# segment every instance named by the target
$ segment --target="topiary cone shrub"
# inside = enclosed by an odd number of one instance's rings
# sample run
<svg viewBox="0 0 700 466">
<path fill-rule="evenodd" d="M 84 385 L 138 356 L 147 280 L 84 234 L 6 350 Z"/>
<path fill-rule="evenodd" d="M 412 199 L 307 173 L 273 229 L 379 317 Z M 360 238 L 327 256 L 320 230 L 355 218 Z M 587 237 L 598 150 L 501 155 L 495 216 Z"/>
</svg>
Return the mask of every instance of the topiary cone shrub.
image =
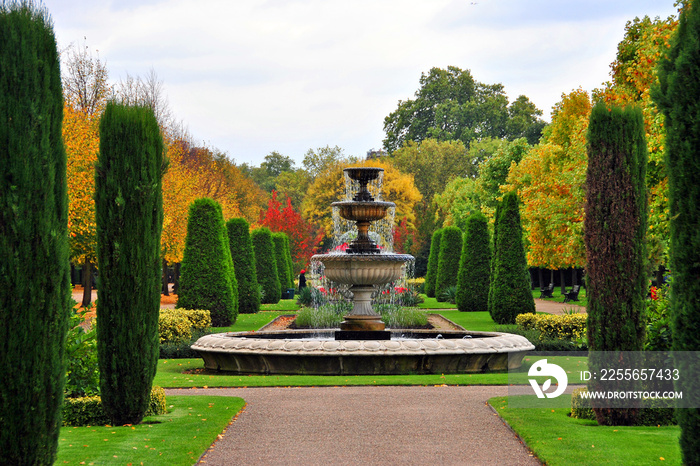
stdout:
<svg viewBox="0 0 700 466">
<path fill-rule="evenodd" d="M 438 271 L 436 280 L 435 293 L 438 302 L 445 301 L 444 294 L 450 287 L 456 287 L 463 242 L 463 235 L 461 230 L 454 226 L 444 227 L 440 243 L 440 252 L 438 262 Z"/>
<path fill-rule="evenodd" d="M 161 279 L 160 243 L 163 217 L 162 200 L 162 178 L 164 170 L 163 142 L 158 123 L 152 109 L 145 107 L 121 105 L 110 101 L 106 107 L 100 122 L 100 148 L 96 167 L 95 198 L 97 237 L 97 253 L 100 280 L 97 305 L 97 342 L 101 393 L 104 410 L 115 425 L 136 424 L 141 421 L 148 407 L 152 382 L 156 372 L 159 347 L 158 325 Z"/>
<path fill-rule="evenodd" d="M 213 327 L 226 327 L 235 323 L 238 313 L 238 288 L 228 238 L 220 205 L 212 199 L 202 198 L 194 201 L 190 206 L 186 240 L 180 274 L 179 291 L 177 307 L 187 309 L 199 309 L 210 310 Z"/>
<path fill-rule="evenodd" d="M 295 288 L 295 282 L 294 284 L 295 279 L 294 266 L 292 257 L 291 252 L 290 237 L 285 233 L 285 254 L 288 267 L 287 266 L 288 274 L 288 288 Z"/>
<path fill-rule="evenodd" d="M 281 290 L 283 292 L 292 287 L 289 280 L 291 275 L 288 267 L 287 254 L 285 244 L 287 236 L 284 232 L 275 232 L 271 234 L 274 244 L 274 248 Z"/>
<path fill-rule="evenodd" d="M 66 188 L 66 156 L 61 133 L 63 105 L 59 59 L 51 20 L 46 10 L 28 2 L 1 2 L 0 7 L 0 202 L 0 375 L 0 464 L 52 464 L 56 457 L 66 370 L 64 355 L 70 308 L 69 254 L 67 225 L 68 203 Z"/>
<path fill-rule="evenodd" d="M 466 227 L 457 283 L 456 305 L 460 311 L 484 312 L 488 311 L 488 296 L 490 284 L 491 264 L 491 250 L 487 218 L 478 210 L 469 216 L 466 222 Z"/>
<path fill-rule="evenodd" d="M 257 279 L 257 274 L 255 264 L 255 257 L 252 242 L 250 236 L 250 228 L 248 222 L 242 218 L 233 218 L 226 223 L 229 240 L 229 244 L 235 272 L 238 288 L 238 293 L 239 313 L 247 313 L 245 314 L 257 313 L 260 309 L 260 288 Z"/>
<path fill-rule="evenodd" d="M 279 302 L 281 298 L 281 288 L 277 266 L 277 258 L 271 231 L 265 227 L 254 229 L 251 233 L 251 238 L 256 260 L 256 268 L 258 279 L 262 292 L 261 302 L 268 304 L 275 304 Z"/>
<path fill-rule="evenodd" d="M 428 297 L 435 297 L 436 283 L 438 272 L 438 265 L 440 250 L 440 243 L 442 236 L 442 229 L 435 231 L 432 236 L 430 247 L 430 253 L 429 253 L 427 270 L 425 280 L 425 292 Z"/>
<path fill-rule="evenodd" d="M 488 308 L 492 319 L 499 324 L 514 324 L 518 314 L 535 313 L 535 305 L 530 288 L 530 281 L 525 253 L 522 242 L 522 229 L 520 219 L 517 195 L 512 192 L 506 194 L 497 209 L 494 230 L 494 251 Z"/>
</svg>

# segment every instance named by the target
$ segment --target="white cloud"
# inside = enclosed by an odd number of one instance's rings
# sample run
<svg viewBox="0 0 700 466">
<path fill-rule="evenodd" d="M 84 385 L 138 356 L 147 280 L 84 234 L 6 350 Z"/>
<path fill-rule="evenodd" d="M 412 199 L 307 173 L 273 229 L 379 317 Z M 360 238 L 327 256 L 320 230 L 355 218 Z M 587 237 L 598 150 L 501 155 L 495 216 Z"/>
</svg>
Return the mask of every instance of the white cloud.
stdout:
<svg viewBox="0 0 700 466">
<path fill-rule="evenodd" d="M 525 93 L 547 115 L 562 94 L 580 86 L 589 91 L 605 81 L 626 21 L 642 14 L 667 16 L 674 13 L 673 0 L 584 0 L 574 3 L 557 0 L 478 0 L 474 2 L 462 0 L 358 0 L 352 3 L 327 0 L 256 0 L 238 1 L 216 0 L 110 1 L 44 0 L 54 19 L 56 33 L 61 47 L 87 38 L 87 44 L 105 60 L 114 81 L 128 74 L 143 75 L 152 67 L 163 81 L 174 114 L 188 125 L 194 137 L 225 151 L 238 162 L 260 163 L 273 149 L 300 161 L 305 150 L 329 144 L 342 146 L 350 154 L 362 156 L 367 149 L 381 147 L 383 118 L 394 110 L 399 99 L 412 98 L 422 71 L 452 65 L 471 70 L 476 80 L 487 83 L 502 82 L 511 100 Z"/>
</svg>

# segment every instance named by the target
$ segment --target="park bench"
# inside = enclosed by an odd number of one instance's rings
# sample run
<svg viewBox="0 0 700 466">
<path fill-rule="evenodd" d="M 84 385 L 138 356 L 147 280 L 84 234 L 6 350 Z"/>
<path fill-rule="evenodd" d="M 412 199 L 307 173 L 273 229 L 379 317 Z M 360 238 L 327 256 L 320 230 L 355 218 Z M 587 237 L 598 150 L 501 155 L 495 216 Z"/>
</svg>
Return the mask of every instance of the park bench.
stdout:
<svg viewBox="0 0 700 466">
<path fill-rule="evenodd" d="M 541 293 L 539 297 L 540 299 L 545 298 L 553 298 L 553 295 L 554 283 L 550 283 L 549 285 L 540 289 Z"/>
<path fill-rule="evenodd" d="M 564 293 L 564 301 L 562 302 L 574 301 L 578 301 L 578 296 L 580 289 L 580 285 L 574 285 L 571 291 Z"/>
</svg>

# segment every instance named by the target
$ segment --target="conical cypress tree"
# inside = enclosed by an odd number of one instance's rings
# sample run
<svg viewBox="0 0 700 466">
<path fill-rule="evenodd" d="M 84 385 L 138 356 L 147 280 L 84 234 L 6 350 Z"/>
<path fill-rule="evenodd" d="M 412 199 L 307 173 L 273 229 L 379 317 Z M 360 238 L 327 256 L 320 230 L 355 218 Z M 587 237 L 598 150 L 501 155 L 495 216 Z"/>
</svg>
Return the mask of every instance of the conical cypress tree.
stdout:
<svg viewBox="0 0 700 466">
<path fill-rule="evenodd" d="M 586 183 L 587 189 L 584 234 L 587 254 L 588 342 L 592 358 L 598 351 L 642 351 L 645 325 L 644 319 L 647 278 L 645 267 L 646 255 L 647 201 L 645 185 L 647 154 L 643 116 L 639 108 L 607 108 L 601 101 L 592 110 L 588 131 L 588 163 Z M 626 409 L 594 408 L 598 422 L 605 425 L 627 425 L 635 422 L 636 411 Z M 596 367 L 593 358 L 591 364 Z"/>
<path fill-rule="evenodd" d="M 238 293 L 239 313 L 257 313 L 260 309 L 260 288 L 257 279 L 257 274 L 255 266 L 255 257 L 249 231 L 249 224 L 244 218 L 232 218 L 226 224 L 228 233 L 230 249 L 234 267 L 238 288 Z"/>
<path fill-rule="evenodd" d="M 178 295 L 178 307 L 186 309 L 204 309 L 210 311 L 213 327 L 228 327 L 236 321 L 238 313 L 238 288 L 230 249 L 228 236 L 224 222 L 221 206 L 210 198 L 199 198 L 192 203 L 189 210 L 186 241 L 181 268 Z"/>
<path fill-rule="evenodd" d="M 293 258 L 292 260 L 291 252 L 290 239 L 288 235 L 285 235 L 285 254 L 288 266 L 287 268 L 288 272 L 288 288 L 294 288 L 294 277 L 295 279 L 294 269 Z"/>
<path fill-rule="evenodd" d="M 251 238 L 255 255 L 257 278 L 262 290 L 262 303 L 274 304 L 279 302 L 281 298 L 281 289 L 279 277 L 277 269 L 277 263 L 273 239 L 270 230 L 265 227 L 254 229 L 251 233 Z"/>
<path fill-rule="evenodd" d="M 495 229 L 495 242 L 492 273 L 488 307 L 492 319 L 499 324 L 514 324 L 518 314 L 535 312 L 535 306 L 531 291 L 526 258 L 522 242 L 522 232 L 517 195 L 511 192 L 505 195 L 498 208 Z"/>
<path fill-rule="evenodd" d="M 484 312 L 488 311 L 488 296 L 490 285 L 491 263 L 491 250 L 487 219 L 481 212 L 477 211 L 468 217 L 465 228 L 464 243 L 461 256 L 457 286 L 456 304 L 460 311 L 473 311 Z"/>
<path fill-rule="evenodd" d="M 287 288 L 291 288 L 289 281 L 290 275 L 285 244 L 286 234 L 282 232 L 274 232 L 272 236 L 275 248 L 274 247 L 275 253 L 279 280 L 280 282 L 281 292 L 286 291 Z"/>
<path fill-rule="evenodd" d="M 158 123 L 152 110 L 148 107 L 128 106 L 110 102 L 106 107 L 100 122 L 100 149 L 96 168 L 95 197 L 99 275 L 97 311 L 97 337 L 102 403 L 106 413 L 115 425 L 140 423 L 148 407 L 153 378 L 156 372 L 159 347 L 158 323 L 160 303 L 160 243 L 163 215 L 162 205 L 163 143 Z"/>
<path fill-rule="evenodd" d="M 700 278 L 700 211 L 697 206 L 700 195 L 700 129 L 700 83 L 697 78 L 700 73 L 700 3 L 692 0 L 680 16 L 679 25 L 667 60 L 662 61 L 659 73 L 660 87 L 654 91 L 654 97 L 666 117 L 666 165 L 669 181 L 669 199 L 671 223 L 670 257 L 673 280 L 671 291 L 671 305 L 673 324 L 673 351 L 686 352 L 684 359 L 676 361 L 676 366 L 684 376 L 677 383 L 676 388 L 683 391 L 684 397 L 693 396 L 697 407 L 700 390 L 700 382 L 698 352 L 700 348 Z M 675 410 L 681 428 L 680 443 L 684 464 L 700 464 L 700 409 L 694 408 Z"/>
<path fill-rule="evenodd" d="M 438 263 L 440 251 L 440 244 L 442 236 L 442 229 L 435 231 L 432 236 L 428 261 L 427 271 L 425 279 L 425 292 L 428 297 L 435 297 L 436 282 L 438 273 Z"/>
<path fill-rule="evenodd" d="M 444 227 L 440 243 L 440 251 L 438 261 L 438 269 L 435 288 L 435 294 L 439 302 L 444 300 L 443 294 L 450 288 L 457 286 L 457 280 L 459 269 L 459 265 L 463 243 L 463 235 L 461 230 L 454 226 Z"/>
<path fill-rule="evenodd" d="M 70 294 L 67 222 L 66 157 L 61 134 L 63 107 L 59 61 L 51 20 L 45 10 L 36 8 L 30 3 L 0 3 L 0 375 L 0 462 L 4 464 L 52 464 L 55 460 L 61 417 L 65 371 L 63 358 L 70 306 Z"/>
</svg>

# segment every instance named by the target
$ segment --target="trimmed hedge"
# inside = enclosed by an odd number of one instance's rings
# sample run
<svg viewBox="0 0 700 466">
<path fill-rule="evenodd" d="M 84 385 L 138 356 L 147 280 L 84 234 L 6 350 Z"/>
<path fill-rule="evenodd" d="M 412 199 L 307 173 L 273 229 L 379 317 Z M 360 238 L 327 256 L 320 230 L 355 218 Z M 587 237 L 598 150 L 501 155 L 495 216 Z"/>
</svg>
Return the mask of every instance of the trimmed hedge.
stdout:
<svg viewBox="0 0 700 466">
<path fill-rule="evenodd" d="M 97 341 L 100 372 L 100 388 L 105 411 L 115 424 L 139 424 L 147 408 L 152 382 L 156 372 L 159 347 L 158 332 L 158 316 L 160 305 L 161 273 L 160 244 L 163 218 L 162 197 L 162 177 L 167 163 L 164 159 L 164 145 L 158 122 L 151 108 L 125 105 L 108 102 L 100 121 L 100 140 L 95 182 L 95 219 L 97 231 L 97 255 L 99 267 L 99 281 L 97 307 Z"/>
<path fill-rule="evenodd" d="M 159 319 L 159 327 L 160 343 L 177 343 L 191 340 L 194 333 L 201 333 L 211 327 L 211 323 L 210 312 L 206 310 L 168 309 L 161 309 Z"/>
<path fill-rule="evenodd" d="M 490 239 L 488 229 L 488 220 L 479 210 L 467 217 L 464 244 L 460 261 L 457 288 L 456 303 L 459 311 L 488 312 L 488 294 L 490 286 L 491 262 L 491 254 Z"/>
<path fill-rule="evenodd" d="M 700 350 L 700 244 L 700 210 L 697 203 L 700 197 L 700 131 L 698 124 L 700 120 L 700 86 L 697 78 L 700 71 L 700 6 L 697 1 L 685 2 L 679 17 L 679 25 L 666 59 L 659 60 L 659 86 L 652 91 L 654 99 L 665 116 L 666 140 L 665 167 L 668 178 L 669 215 L 670 221 L 670 267 L 673 272 L 673 282 L 671 288 L 671 309 L 673 338 L 672 349 L 678 352 L 696 351 Z M 681 429 L 680 442 L 684 464 L 700 464 L 700 408 L 677 410 Z M 677 381 L 676 389 L 692 395 L 696 401 L 700 392 L 699 357 L 692 359 L 685 356 L 676 361 L 676 367 L 684 374 L 689 374 Z"/>
<path fill-rule="evenodd" d="M 248 222 L 242 218 L 232 218 L 226 224 L 228 233 L 230 249 L 237 281 L 238 293 L 239 313 L 251 314 L 256 313 L 260 310 L 260 287 L 258 283 L 256 268 L 255 256 L 250 236 L 250 228 Z"/>
<path fill-rule="evenodd" d="M 261 302 L 267 304 L 275 304 L 279 302 L 281 298 L 281 287 L 277 267 L 277 258 L 271 231 L 265 227 L 254 229 L 251 233 L 251 238 L 255 255 L 257 276 L 262 292 Z"/>
<path fill-rule="evenodd" d="M 442 237 L 442 230 L 436 230 L 433 234 L 431 241 L 428 262 L 427 271 L 425 279 L 425 292 L 428 297 L 436 297 L 436 284 L 438 272 L 438 268 L 440 249 L 440 244 Z"/>
<path fill-rule="evenodd" d="M 93 397 L 70 398 L 65 398 L 63 406 L 63 426 L 77 427 L 86 426 L 94 426 L 109 425 L 111 421 L 105 412 L 102 405 L 102 401 L 100 396 L 91 396 Z M 148 405 L 144 416 L 160 415 L 167 413 L 166 395 L 164 389 L 155 385 L 151 390 Z"/>
<path fill-rule="evenodd" d="M 515 322 L 520 329 L 527 330 L 537 330 L 540 334 L 539 338 L 541 341 L 549 339 L 560 339 L 574 341 L 581 339 L 586 335 L 586 330 L 587 314 L 581 314 L 556 315 L 548 314 L 534 314 L 528 313 L 518 315 Z"/>
<path fill-rule="evenodd" d="M 459 265 L 462 251 L 463 241 L 463 233 L 458 227 L 450 226 L 443 229 L 443 233 L 440 243 L 440 252 L 438 260 L 438 270 L 435 288 L 435 294 L 438 302 L 446 300 L 445 294 L 451 287 L 456 287 L 459 270 Z"/>
<path fill-rule="evenodd" d="M 499 324 L 514 324 L 517 315 L 525 313 L 535 313 L 535 305 L 530 286 L 530 280 L 525 253 L 522 242 L 522 232 L 517 195 L 512 192 L 504 195 L 503 199 L 497 209 L 496 223 L 494 229 L 494 251 L 488 308 L 492 319 Z"/>
<path fill-rule="evenodd" d="M 678 423 L 675 417 L 675 410 L 671 407 L 667 407 L 663 406 L 663 400 L 654 400 L 648 403 L 654 405 L 658 405 L 658 407 L 643 408 L 639 410 L 637 421 L 634 425 L 639 426 L 656 426 L 677 425 Z M 581 393 L 589 391 L 584 387 L 573 390 L 571 398 L 571 417 L 581 419 L 592 420 L 596 420 L 596 416 L 591 404 L 590 399 L 582 397 Z"/>
<path fill-rule="evenodd" d="M 59 432 L 65 373 L 64 349 L 70 309 L 69 253 L 67 223 L 68 199 L 66 192 L 66 155 L 61 132 L 63 105 L 59 59 L 51 19 L 46 9 L 33 2 L 0 2 L 0 169 L 0 375 L 0 453 L 3 464 L 51 464 L 55 459 Z"/>
<path fill-rule="evenodd" d="M 190 207 L 185 248 L 181 267 L 177 307 L 188 309 L 207 309 L 211 312 L 212 325 L 218 327 L 226 327 L 235 323 L 238 313 L 238 288 L 226 230 L 220 204 L 211 199 L 202 198 L 194 201 Z"/>
</svg>

